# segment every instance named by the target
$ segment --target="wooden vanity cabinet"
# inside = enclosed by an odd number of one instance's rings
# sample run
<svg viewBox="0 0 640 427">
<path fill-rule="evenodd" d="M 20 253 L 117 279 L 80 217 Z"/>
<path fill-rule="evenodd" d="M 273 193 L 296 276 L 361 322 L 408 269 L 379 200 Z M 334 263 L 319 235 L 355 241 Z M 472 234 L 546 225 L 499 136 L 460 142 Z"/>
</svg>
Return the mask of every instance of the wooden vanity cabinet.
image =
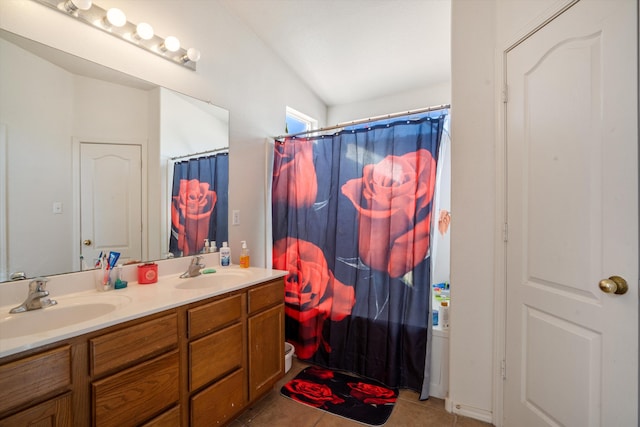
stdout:
<svg viewBox="0 0 640 427">
<path fill-rule="evenodd" d="M 0 427 L 32 426 L 67 427 L 141 426 L 146 427 L 206 426 L 227 424 L 249 405 L 266 393 L 284 374 L 284 287 L 282 278 L 267 282 L 121 324 L 0 359 Z"/>
</svg>

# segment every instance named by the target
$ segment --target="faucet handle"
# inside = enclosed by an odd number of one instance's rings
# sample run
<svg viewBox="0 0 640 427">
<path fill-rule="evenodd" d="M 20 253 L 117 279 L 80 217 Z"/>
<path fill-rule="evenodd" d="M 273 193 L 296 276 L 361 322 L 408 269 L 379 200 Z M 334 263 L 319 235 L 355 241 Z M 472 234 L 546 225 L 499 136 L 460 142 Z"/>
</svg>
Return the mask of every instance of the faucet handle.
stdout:
<svg viewBox="0 0 640 427">
<path fill-rule="evenodd" d="M 46 289 L 46 284 L 49 280 L 48 278 L 44 277 L 37 277 L 30 282 L 29 287 L 31 292 L 44 292 Z"/>
</svg>

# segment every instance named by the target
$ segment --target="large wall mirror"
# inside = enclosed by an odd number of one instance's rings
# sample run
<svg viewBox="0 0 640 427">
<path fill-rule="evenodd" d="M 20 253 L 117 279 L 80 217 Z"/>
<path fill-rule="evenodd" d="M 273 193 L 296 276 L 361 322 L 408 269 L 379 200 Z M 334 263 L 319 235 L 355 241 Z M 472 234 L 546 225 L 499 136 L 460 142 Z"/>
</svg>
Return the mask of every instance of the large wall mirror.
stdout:
<svg viewBox="0 0 640 427">
<path fill-rule="evenodd" d="M 0 29 L 0 281 L 8 280 L 11 274 L 22 270 L 29 277 L 67 273 L 92 267 L 99 252 L 106 249 L 122 251 L 121 261 L 145 261 L 190 254 L 169 247 L 172 224 L 172 204 L 181 197 L 174 190 L 173 170 L 176 163 L 202 157 L 228 156 L 229 115 L 227 110 L 118 72 Z M 227 230 L 227 212 L 225 208 L 210 223 L 223 239 Z M 228 200 L 226 188 L 219 187 L 216 200 Z M 212 190 L 201 186 L 203 194 Z M 217 173 L 229 173 L 222 167 Z"/>
</svg>

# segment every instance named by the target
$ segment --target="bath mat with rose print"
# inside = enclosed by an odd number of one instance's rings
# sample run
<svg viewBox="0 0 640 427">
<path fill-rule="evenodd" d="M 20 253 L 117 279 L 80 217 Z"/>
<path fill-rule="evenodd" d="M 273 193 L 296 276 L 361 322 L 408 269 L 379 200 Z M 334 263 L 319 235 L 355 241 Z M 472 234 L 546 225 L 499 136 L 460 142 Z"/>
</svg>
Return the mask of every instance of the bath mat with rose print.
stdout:
<svg viewBox="0 0 640 427">
<path fill-rule="evenodd" d="M 306 368 L 281 388 L 281 394 L 301 403 L 362 423 L 375 426 L 383 425 L 390 416 L 398 395 L 398 388 L 389 388 L 375 381 L 348 375 L 317 366 L 311 366 Z"/>
</svg>

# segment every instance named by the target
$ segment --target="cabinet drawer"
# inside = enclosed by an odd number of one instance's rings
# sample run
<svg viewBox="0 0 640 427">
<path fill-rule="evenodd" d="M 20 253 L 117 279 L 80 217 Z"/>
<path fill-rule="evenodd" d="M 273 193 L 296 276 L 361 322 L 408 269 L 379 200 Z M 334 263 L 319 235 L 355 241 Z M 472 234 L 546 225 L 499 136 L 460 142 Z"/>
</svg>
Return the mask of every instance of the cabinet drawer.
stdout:
<svg viewBox="0 0 640 427">
<path fill-rule="evenodd" d="M 156 417 L 152 420 L 144 424 L 140 427 L 175 427 L 180 426 L 180 405 L 173 408 Z"/>
<path fill-rule="evenodd" d="M 238 370 L 197 394 L 191 398 L 191 420 L 190 425 L 193 427 L 207 427 L 215 425 L 223 425 L 244 408 L 245 402 L 243 390 L 244 390 L 244 370 Z"/>
<path fill-rule="evenodd" d="M 239 367 L 242 367 L 243 359 L 243 337 L 242 324 L 236 324 L 190 343 L 189 346 L 190 368 L 190 391 L 195 390 L 204 385 Z"/>
<path fill-rule="evenodd" d="M 71 392 L 57 398 L 49 400 L 7 418 L 0 420 L 0 427 L 31 426 L 72 427 L 72 411 Z"/>
<path fill-rule="evenodd" d="M 218 329 L 223 326 L 240 320 L 242 313 L 242 294 L 237 295 L 226 298 L 188 310 L 188 336 L 191 338 Z"/>
<path fill-rule="evenodd" d="M 176 404 L 179 398 L 179 353 L 176 351 L 146 362 L 96 382 L 92 383 L 95 424 L 97 427 L 108 426 L 116 426 L 120 427 L 138 425 L 151 417 Z"/>
<path fill-rule="evenodd" d="M 90 372 L 92 376 L 100 375 L 133 362 L 138 361 L 176 346 L 178 337 L 177 315 L 173 313 L 163 317 L 145 322 L 94 338 L 89 340 L 90 356 Z"/>
<path fill-rule="evenodd" d="M 23 404 L 36 401 L 41 397 L 51 395 L 57 391 L 63 391 L 69 388 L 71 384 L 71 346 L 64 346 L 53 350 L 38 354 L 0 366 L 0 413 Z"/>
<path fill-rule="evenodd" d="M 281 279 L 268 284 L 248 290 L 248 312 L 251 314 L 271 306 L 284 302 L 284 283 Z"/>
</svg>

